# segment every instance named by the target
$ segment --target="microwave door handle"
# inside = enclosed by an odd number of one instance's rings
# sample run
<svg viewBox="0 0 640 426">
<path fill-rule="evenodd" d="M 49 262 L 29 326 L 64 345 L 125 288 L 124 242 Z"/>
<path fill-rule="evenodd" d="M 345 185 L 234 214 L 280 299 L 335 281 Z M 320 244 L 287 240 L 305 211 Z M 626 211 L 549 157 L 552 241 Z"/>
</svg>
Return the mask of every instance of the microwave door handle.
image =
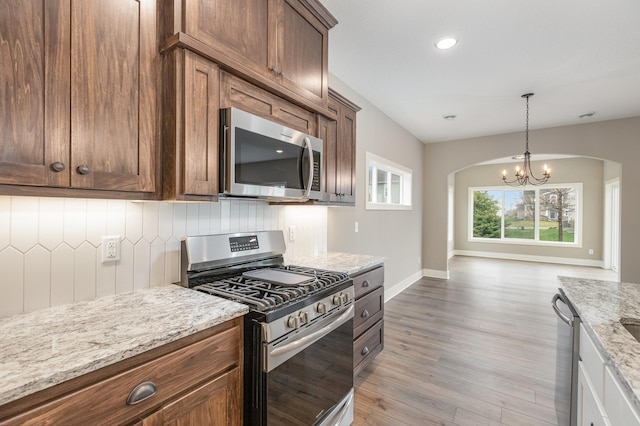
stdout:
<svg viewBox="0 0 640 426">
<path fill-rule="evenodd" d="M 303 140 L 305 144 L 305 148 L 306 148 L 309 154 L 309 178 L 307 183 L 307 187 L 305 190 L 305 197 L 308 198 L 310 197 L 311 190 L 313 182 L 314 172 L 314 165 L 313 152 L 310 140 L 307 136 Z"/>
</svg>

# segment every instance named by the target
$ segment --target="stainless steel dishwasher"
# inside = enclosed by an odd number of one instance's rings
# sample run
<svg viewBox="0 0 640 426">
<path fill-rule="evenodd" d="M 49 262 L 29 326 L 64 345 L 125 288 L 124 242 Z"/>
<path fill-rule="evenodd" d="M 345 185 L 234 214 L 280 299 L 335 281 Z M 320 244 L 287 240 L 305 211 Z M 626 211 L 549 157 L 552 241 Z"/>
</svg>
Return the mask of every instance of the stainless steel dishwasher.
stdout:
<svg viewBox="0 0 640 426">
<path fill-rule="evenodd" d="M 558 323 L 556 359 L 556 380 L 555 403 L 558 420 L 558 425 L 564 425 L 577 426 L 577 410 L 578 374 L 580 323 L 580 317 L 562 289 L 558 289 L 558 293 L 553 296 L 551 304 L 559 319 Z M 568 391 L 570 400 L 569 413 L 566 412 Z"/>
</svg>

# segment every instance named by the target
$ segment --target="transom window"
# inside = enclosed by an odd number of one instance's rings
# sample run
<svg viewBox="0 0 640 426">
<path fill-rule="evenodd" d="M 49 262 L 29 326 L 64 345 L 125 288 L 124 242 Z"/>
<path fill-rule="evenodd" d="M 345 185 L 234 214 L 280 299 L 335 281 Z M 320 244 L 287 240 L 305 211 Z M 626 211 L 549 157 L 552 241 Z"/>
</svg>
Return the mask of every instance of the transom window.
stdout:
<svg viewBox="0 0 640 426">
<path fill-rule="evenodd" d="M 563 184 L 561 185 L 545 185 L 537 188 L 507 189 L 501 187 L 469 188 L 469 240 L 530 244 L 580 246 L 582 225 L 582 184 Z"/>
</svg>

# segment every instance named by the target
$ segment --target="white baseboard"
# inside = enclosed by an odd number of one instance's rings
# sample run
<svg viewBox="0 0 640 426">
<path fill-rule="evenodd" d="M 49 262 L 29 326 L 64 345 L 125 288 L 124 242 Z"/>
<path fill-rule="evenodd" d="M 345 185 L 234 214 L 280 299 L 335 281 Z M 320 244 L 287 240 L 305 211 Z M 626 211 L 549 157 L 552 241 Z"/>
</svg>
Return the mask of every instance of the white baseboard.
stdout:
<svg viewBox="0 0 640 426">
<path fill-rule="evenodd" d="M 561 264 L 596 267 L 604 268 L 603 261 L 599 260 L 593 260 L 573 258 L 564 258 L 547 256 L 527 255 L 520 254 L 500 253 L 463 250 L 454 250 L 455 255 L 478 257 L 513 260 L 535 262 Z"/>
<path fill-rule="evenodd" d="M 433 278 L 443 279 L 448 280 L 450 277 L 449 272 L 448 270 L 442 271 L 444 270 L 423 269 L 423 276 Z"/>
<path fill-rule="evenodd" d="M 416 282 L 423 277 L 422 271 L 418 271 L 396 284 L 390 288 L 385 287 L 385 303 L 387 302 L 415 283 Z"/>
</svg>

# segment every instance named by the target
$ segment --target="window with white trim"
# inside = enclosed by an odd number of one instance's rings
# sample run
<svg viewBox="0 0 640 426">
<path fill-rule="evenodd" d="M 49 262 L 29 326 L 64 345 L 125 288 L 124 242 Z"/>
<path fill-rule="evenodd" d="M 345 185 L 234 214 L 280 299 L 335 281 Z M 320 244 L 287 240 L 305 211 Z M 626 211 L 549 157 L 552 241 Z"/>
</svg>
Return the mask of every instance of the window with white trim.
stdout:
<svg viewBox="0 0 640 426">
<path fill-rule="evenodd" d="M 366 210 L 410 210 L 412 207 L 411 193 L 412 181 L 412 170 L 366 151 L 366 163 L 367 167 L 366 180 L 366 189 L 367 193 L 366 206 Z"/>
<path fill-rule="evenodd" d="M 494 242 L 528 244 L 581 246 L 582 218 L 582 184 L 568 184 L 546 185 L 539 187 L 508 188 L 500 187 L 469 188 L 469 210 L 468 225 L 470 241 Z"/>
</svg>

